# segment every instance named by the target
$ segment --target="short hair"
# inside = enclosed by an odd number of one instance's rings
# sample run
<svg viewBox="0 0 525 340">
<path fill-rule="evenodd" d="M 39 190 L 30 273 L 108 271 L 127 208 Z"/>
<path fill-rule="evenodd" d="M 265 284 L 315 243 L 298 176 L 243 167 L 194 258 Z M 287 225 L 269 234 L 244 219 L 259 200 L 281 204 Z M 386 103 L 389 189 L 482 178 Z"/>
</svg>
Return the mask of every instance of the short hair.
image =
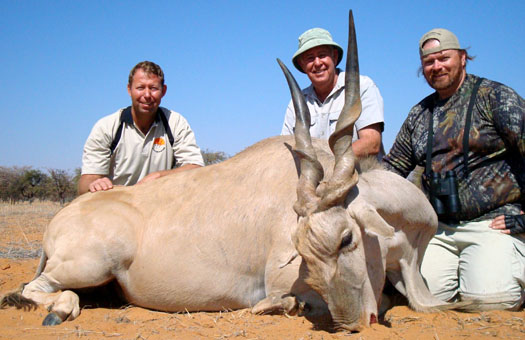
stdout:
<svg viewBox="0 0 525 340">
<path fill-rule="evenodd" d="M 142 61 L 135 65 L 130 72 L 129 75 L 128 81 L 128 85 L 132 84 L 133 77 L 137 70 L 142 69 L 144 73 L 156 75 L 160 80 L 161 81 L 161 85 L 164 85 L 164 74 L 160 66 L 150 61 Z"/>
</svg>

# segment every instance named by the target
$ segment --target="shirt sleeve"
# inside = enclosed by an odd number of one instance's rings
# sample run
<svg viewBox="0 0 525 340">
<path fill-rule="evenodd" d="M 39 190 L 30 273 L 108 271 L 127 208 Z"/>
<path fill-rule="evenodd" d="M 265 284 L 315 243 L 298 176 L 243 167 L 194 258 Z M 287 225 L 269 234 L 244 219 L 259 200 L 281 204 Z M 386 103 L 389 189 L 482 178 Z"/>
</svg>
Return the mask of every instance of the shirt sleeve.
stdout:
<svg viewBox="0 0 525 340">
<path fill-rule="evenodd" d="M 81 173 L 82 175 L 87 174 L 108 175 L 110 166 L 110 145 L 112 141 L 112 125 L 108 116 L 97 121 L 92 130 L 85 143 L 83 151 Z"/>
<path fill-rule="evenodd" d="M 518 151 L 523 158 L 525 155 L 525 127 L 525 100 L 510 88 L 501 86 L 503 87 L 501 89 L 490 96 L 490 103 L 494 117 L 496 128 L 501 136 L 507 143 Z"/>
<path fill-rule="evenodd" d="M 373 124 L 380 123 L 384 126 L 384 106 L 383 99 L 378 88 L 371 78 L 362 75 L 360 78 L 361 94 L 360 92 L 362 109 L 361 115 L 355 124 L 357 131 Z"/>
<path fill-rule="evenodd" d="M 187 120 L 181 115 L 171 111 L 170 118 L 174 116 L 174 144 L 172 147 L 177 166 L 180 166 L 188 164 L 192 164 L 204 166 L 204 162 L 201 151 L 196 142 L 195 136 Z"/>
<path fill-rule="evenodd" d="M 519 180 L 522 192 L 525 190 L 525 100 L 512 89 L 502 84 L 489 94 L 489 105 L 490 105 L 496 130 L 503 140 L 511 156 L 509 161 L 517 174 L 520 178 Z"/>
<path fill-rule="evenodd" d="M 286 110 L 284 121 L 281 133 L 281 135 L 293 135 L 294 133 L 295 119 L 295 112 L 293 106 L 292 100 L 291 99 Z"/>
<path fill-rule="evenodd" d="M 403 124 L 396 138 L 392 147 L 387 155 L 382 160 L 383 164 L 387 169 L 400 175 L 406 178 L 417 165 L 416 161 L 414 158 L 414 152 L 412 142 L 412 130 L 410 120 L 410 112 L 408 117 Z"/>
</svg>

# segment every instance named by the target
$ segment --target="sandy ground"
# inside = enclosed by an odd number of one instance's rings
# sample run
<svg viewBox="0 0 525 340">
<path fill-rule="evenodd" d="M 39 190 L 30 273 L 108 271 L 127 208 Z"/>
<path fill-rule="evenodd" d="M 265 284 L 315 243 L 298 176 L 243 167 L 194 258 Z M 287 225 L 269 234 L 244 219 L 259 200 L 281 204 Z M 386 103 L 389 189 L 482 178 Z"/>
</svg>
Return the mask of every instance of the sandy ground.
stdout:
<svg viewBox="0 0 525 340">
<path fill-rule="evenodd" d="M 525 339 L 525 311 L 516 312 L 498 311 L 479 313 L 462 313 L 453 311 L 441 313 L 422 314 L 414 312 L 404 305 L 395 306 L 382 317 L 379 324 L 375 324 L 359 333 L 333 332 L 322 324 L 314 324 L 303 317 L 288 317 L 279 315 L 267 316 L 251 315 L 248 310 L 226 311 L 218 313 L 166 313 L 153 311 L 108 300 L 107 289 L 81 297 L 82 311 L 78 319 L 51 327 L 40 326 L 48 311 L 40 307 L 32 311 L 24 311 L 13 308 L 0 309 L 0 339 L 147 339 L 364 339 Z M 56 204 L 38 203 L 31 205 L 0 205 L 0 295 L 17 289 L 23 282 L 31 280 L 38 263 L 37 255 L 43 231 L 46 225 L 59 208 Z"/>
</svg>

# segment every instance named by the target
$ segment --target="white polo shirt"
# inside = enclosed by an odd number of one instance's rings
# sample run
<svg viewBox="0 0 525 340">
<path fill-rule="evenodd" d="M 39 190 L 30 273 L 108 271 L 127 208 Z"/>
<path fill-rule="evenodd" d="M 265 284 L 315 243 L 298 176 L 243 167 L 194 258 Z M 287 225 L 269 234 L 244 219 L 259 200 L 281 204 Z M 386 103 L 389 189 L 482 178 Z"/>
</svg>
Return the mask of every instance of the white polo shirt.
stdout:
<svg viewBox="0 0 525 340">
<path fill-rule="evenodd" d="M 167 119 L 174 138 L 173 146 L 171 146 L 164 125 L 160 119 L 156 119 L 148 132 L 145 136 L 137 127 L 134 122 L 124 122 L 120 140 L 112 155 L 110 155 L 110 146 L 114 139 L 120 123 L 120 116 L 123 109 L 101 119 L 95 124 L 84 146 L 82 161 L 82 174 L 95 174 L 107 176 L 117 185 L 133 185 L 147 175 L 153 172 L 170 169 L 187 164 L 204 165 L 200 148 L 197 146 L 194 134 L 185 118 L 173 111 L 161 108 Z"/>
</svg>

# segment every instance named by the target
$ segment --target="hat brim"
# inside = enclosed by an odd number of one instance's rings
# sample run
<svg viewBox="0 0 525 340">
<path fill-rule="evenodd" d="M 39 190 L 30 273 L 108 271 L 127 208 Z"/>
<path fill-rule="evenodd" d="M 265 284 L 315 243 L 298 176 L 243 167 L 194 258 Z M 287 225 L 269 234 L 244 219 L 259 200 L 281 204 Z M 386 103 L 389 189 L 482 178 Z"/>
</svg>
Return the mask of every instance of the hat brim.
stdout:
<svg viewBox="0 0 525 340">
<path fill-rule="evenodd" d="M 337 43 L 323 39 L 314 39 L 309 41 L 299 48 L 292 57 L 292 61 L 294 65 L 300 72 L 305 73 L 300 66 L 298 62 L 298 58 L 300 55 L 308 50 L 318 46 L 327 45 L 332 46 L 336 48 L 338 52 L 338 59 L 335 63 L 335 67 L 339 64 L 342 59 L 344 53 L 342 48 Z"/>
</svg>

